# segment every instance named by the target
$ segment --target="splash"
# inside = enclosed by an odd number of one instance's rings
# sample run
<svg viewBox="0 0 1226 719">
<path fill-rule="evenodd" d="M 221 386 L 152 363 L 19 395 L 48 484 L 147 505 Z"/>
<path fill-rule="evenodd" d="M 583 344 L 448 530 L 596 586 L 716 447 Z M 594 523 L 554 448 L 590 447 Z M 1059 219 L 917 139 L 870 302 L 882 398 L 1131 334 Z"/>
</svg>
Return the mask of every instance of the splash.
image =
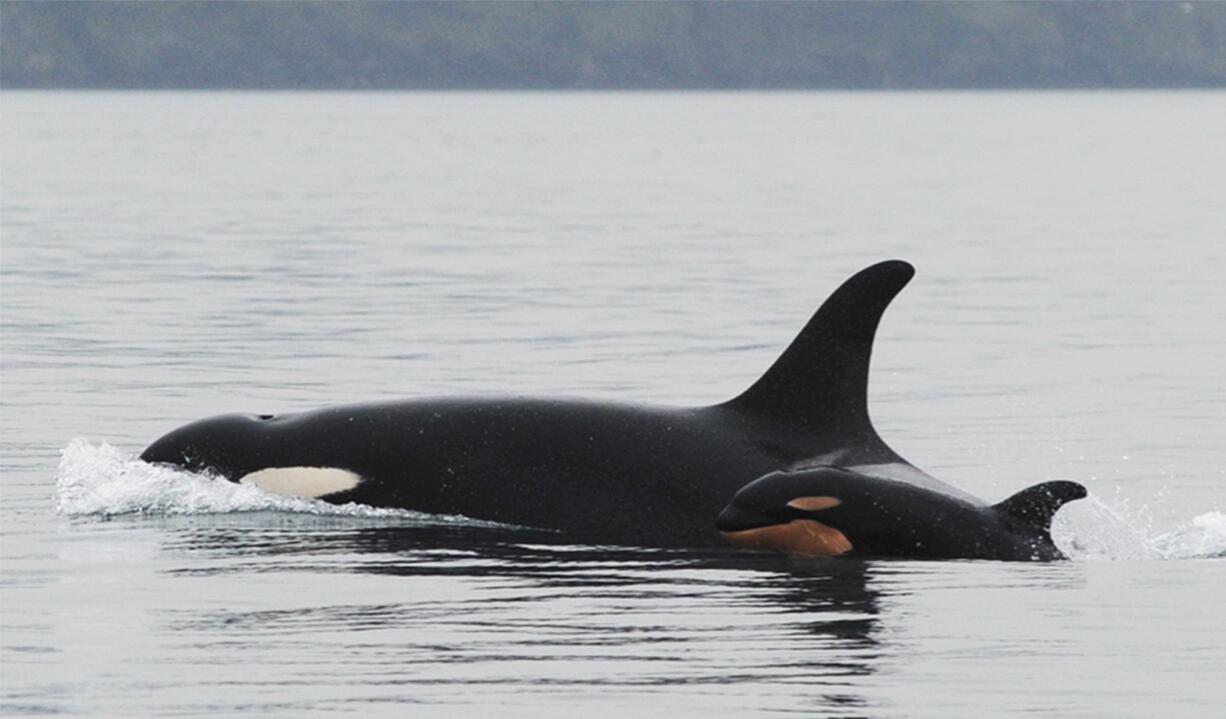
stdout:
<svg viewBox="0 0 1226 719">
<path fill-rule="evenodd" d="M 1194 517 L 1189 524 L 1174 531 L 1159 535 L 1150 542 L 1151 550 L 1162 558 L 1190 558 L 1194 557 L 1213 558 L 1226 558 L 1226 513 L 1215 511 Z"/>
<path fill-rule="evenodd" d="M 1153 525 L 1153 513 L 1148 505 L 1134 506 L 1125 498 L 1117 497 L 1110 500 L 1092 494 L 1085 500 L 1062 510 L 1052 527 L 1052 536 L 1058 546 L 1071 558 L 1076 560 L 1197 559 L 1226 557 L 1226 513 L 1213 511 L 1199 515 L 1171 530 L 1158 532 Z"/>
<path fill-rule="evenodd" d="M 377 508 L 356 504 L 335 505 L 316 500 L 268 494 L 254 485 L 238 484 L 222 479 L 146 463 L 125 452 L 104 442 L 95 445 L 82 438 L 73 440 L 63 451 L 57 474 L 56 508 L 58 513 L 68 516 L 144 514 L 157 515 L 208 514 L 267 511 L 370 518 L 402 518 L 421 523 L 456 523 L 490 526 L 496 525 L 460 517 L 432 515 L 398 509 Z"/>
</svg>

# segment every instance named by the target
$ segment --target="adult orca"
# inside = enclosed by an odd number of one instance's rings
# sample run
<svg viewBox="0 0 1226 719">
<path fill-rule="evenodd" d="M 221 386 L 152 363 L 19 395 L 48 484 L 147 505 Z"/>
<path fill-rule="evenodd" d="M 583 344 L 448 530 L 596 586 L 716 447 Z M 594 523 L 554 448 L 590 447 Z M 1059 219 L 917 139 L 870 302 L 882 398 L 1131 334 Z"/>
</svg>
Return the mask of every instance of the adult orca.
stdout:
<svg viewBox="0 0 1226 719">
<path fill-rule="evenodd" d="M 956 495 L 959 491 L 914 468 L 887 446 L 872 426 L 867 407 L 867 385 L 873 340 L 883 311 L 915 273 L 908 263 L 896 260 L 875 264 L 849 278 L 826 301 L 766 373 L 738 397 L 712 406 L 678 408 L 567 399 L 446 397 L 333 407 L 295 414 L 229 414 L 193 422 L 156 440 L 140 455 L 144 461 L 170 464 L 257 485 L 272 492 L 473 518 L 558 531 L 578 541 L 661 546 L 718 546 L 725 542 L 714 521 L 731 497 L 753 479 L 774 471 L 817 464 L 836 465 L 867 476 L 889 479 Z"/>
<path fill-rule="evenodd" d="M 1032 486 L 993 506 L 963 495 L 830 466 L 820 466 L 801 470 L 773 472 L 743 487 L 719 515 L 717 525 L 731 544 L 746 548 L 816 556 L 849 556 L 1023 560 L 1052 560 L 1065 558 L 1049 536 L 1053 514 L 1066 502 L 1086 497 L 1085 487 L 1072 481 L 1054 481 Z"/>
</svg>

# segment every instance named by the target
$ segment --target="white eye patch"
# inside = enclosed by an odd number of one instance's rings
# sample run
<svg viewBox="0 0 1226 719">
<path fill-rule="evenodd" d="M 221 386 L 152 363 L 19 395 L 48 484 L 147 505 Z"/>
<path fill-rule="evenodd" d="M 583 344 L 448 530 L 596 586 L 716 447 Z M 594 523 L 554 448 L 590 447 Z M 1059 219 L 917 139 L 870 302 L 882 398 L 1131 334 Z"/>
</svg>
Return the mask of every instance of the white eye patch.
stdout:
<svg viewBox="0 0 1226 719">
<path fill-rule="evenodd" d="M 317 498 L 353 489 L 362 481 L 361 476 L 345 469 L 324 467 L 273 467 L 247 474 L 239 481 L 244 484 L 253 484 L 268 493 L 296 497 Z"/>
</svg>

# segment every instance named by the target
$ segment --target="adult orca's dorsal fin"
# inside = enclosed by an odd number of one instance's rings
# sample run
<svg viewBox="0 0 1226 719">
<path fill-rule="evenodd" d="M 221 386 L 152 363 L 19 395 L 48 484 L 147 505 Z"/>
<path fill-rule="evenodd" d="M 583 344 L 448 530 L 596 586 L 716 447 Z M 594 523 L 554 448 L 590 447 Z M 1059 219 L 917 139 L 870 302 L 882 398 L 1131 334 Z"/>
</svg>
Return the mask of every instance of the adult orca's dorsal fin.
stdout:
<svg viewBox="0 0 1226 719">
<path fill-rule="evenodd" d="M 1088 492 L 1083 485 L 1070 481 L 1051 481 L 1032 486 L 1015 494 L 993 506 L 994 510 L 1020 520 L 1045 531 L 1050 530 L 1052 519 L 1057 510 L 1067 502 L 1086 497 Z"/>
<path fill-rule="evenodd" d="M 727 403 L 729 407 L 819 430 L 824 434 L 834 431 L 846 439 L 880 443 L 872 427 L 867 408 L 867 386 L 872 348 L 880 318 L 889 304 L 914 275 L 914 268 L 906 261 L 892 260 L 879 263 L 862 270 L 844 282 L 820 307 L 792 343 L 761 378 L 742 394 Z"/>
</svg>

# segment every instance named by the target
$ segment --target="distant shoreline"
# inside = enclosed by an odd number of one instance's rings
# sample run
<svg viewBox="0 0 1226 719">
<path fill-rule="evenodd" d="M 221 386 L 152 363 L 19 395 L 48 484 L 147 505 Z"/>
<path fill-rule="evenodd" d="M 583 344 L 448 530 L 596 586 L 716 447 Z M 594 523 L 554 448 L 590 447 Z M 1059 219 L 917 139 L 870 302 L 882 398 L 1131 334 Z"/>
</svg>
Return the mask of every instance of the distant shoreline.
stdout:
<svg viewBox="0 0 1226 719">
<path fill-rule="evenodd" d="M 506 91 L 818 91 L 1181 89 L 1226 88 L 1226 2 L 973 2 L 892 1 L 760 2 L 530 2 L 75 2 L 0 2 L 0 89 L 32 89 Z"/>
<path fill-rule="evenodd" d="M 420 94 L 457 95 L 474 94 L 539 95 L 611 95 L 615 94 L 638 95 L 730 95 L 734 94 L 757 95 L 843 94 L 861 95 L 962 94 L 970 95 L 1047 94 L 1124 94 L 1195 93 L 1214 94 L 1226 91 L 1226 87 L 1214 86 L 1206 87 L 1191 86 L 1187 87 L 1021 87 L 999 88 L 747 88 L 713 89 L 677 88 L 642 88 L 576 89 L 528 88 L 296 88 L 156 87 L 0 87 L 0 94 L 37 94 L 78 93 L 87 94 L 122 93 L 169 94 L 174 93 L 197 94 L 367 94 L 371 95 Z"/>
</svg>

